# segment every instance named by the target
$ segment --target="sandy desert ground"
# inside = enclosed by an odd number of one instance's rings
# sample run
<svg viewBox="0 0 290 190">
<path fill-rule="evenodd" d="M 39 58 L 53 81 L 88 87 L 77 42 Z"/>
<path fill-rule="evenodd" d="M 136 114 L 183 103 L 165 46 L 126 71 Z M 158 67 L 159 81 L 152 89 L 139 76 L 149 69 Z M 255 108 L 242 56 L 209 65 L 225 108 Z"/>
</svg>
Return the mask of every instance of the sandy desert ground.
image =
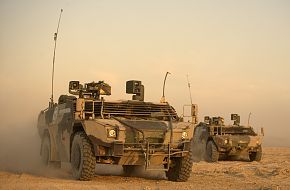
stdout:
<svg viewBox="0 0 290 190">
<path fill-rule="evenodd" d="M 152 190 L 203 189 L 232 189 L 279 190 L 290 189 L 290 148 L 275 147 L 264 147 L 263 161 L 259 162 L 235 161 L 221 161 L 217 163 L 210 163 L 202 162 L 194 163 L 192 169 L 192 175 L 187 182 L 173 182 L 167 181 L 164 174 L 160 172 L 141 172 L 135 177 L 122 177 L 121 167 L 111 166 L 107 167 L 99 166 L 96 169 L 96 175 L 92 181 L 77 181 L 71 178 L 68 166 L 58 171 L 50 169 L 45 171 L 24 172 L 0 171 L 0 189 L 7 190 L 15 189 L 20 190 L 34 189 L 43 190 L 41 189 L 74 190 L 80 189 L 89 190 L 103 190 L 118 189 L 131 190 L 135 189 L 142 190 Z"/>
</svg>

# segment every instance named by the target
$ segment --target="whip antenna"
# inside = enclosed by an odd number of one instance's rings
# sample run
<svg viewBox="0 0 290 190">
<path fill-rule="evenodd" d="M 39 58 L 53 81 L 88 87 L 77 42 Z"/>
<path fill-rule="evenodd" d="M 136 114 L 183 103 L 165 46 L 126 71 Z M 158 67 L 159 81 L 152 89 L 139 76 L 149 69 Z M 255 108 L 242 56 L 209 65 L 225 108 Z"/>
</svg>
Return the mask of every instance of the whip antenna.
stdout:
<svg viewBox="0 0 290 190">
<path fill-rule="evenodd" d="M 54 46 L 53 58 L 52 67 L 52 92 L 50 100 L 51 100 L 50 103 L 50 104 L 52 107 L 54 103 L 53 99 L 54 89 L 54 75 L 55 59 L 56 50 L 57 40 L 58 34 L 60 23 L 63 10 L 62 8 L 61 10 L 58 22 L 56 33 L 54 33 L 54 43 L 55 41 Z"/>
<path fill-rule="evenodd" d="M 187 79 L 189 91 L 190 98 L 191 106 L 192 104 L 192 99 L 191 88 L 190 83 L 188 78 L 188 74 L 187 77 Z"/>
</svg>

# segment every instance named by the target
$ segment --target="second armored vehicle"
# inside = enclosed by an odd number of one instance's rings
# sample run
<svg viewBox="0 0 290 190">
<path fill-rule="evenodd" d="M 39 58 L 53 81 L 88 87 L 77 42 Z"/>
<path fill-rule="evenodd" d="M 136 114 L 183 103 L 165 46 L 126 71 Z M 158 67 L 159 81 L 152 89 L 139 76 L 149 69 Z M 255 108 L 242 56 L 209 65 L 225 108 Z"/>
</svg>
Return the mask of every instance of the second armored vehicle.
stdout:
<svg viewBox="0 0 290 190">
<path fill-rule="evenodd" d="M 226 160 L 232 158 L 236 156 L 247 155 L 250 161 L 260 161 L 262 156 L 262 149 L 261 145 L 262 141 L 262 137 L 254 132 L 253 128 L 249 126 L 240 126 L 240 116 L 236 114 L 232 114 L 230 119 L 234 120 L 234 125 L 225 125 L 223 117 L 215 117 L 211 118 L 206 115 L 204 122 L 199 123 L 196 127 L 194 131 L 193 144 L 193 148 L 195 160 L 205 160 L 209 162 L 215 162 L 219 160 Z"/>
<path fill-rule="evenodd" d="M 125 174 L 130 175 L 137 166 L 141 166 L 148 170 L 158 170 L 165 171 L 169 180 L 176 181 L 185 181 L 190 177 L 192 166 L 192 156 L 190 143 L 192 138 L 194 122 L 181 122 L 174 108 L 167 103 L 158 103 L 144 102 L 144 87 L 141 82 L 136 80 L 126 82 L 126 93 L 133 94 L 133 100 L 119 101 L 107 101 L 101 95 L 111 95 L 111 87 L 102 81 L 97 83 L 93 82 L 82 85 L 77 81 L 71 81 L 69 84 L 69 93 L 75 96 L 60 95 L 58 103 L 51 102 L 48 108 L 40 112 L 38 119 L 38 129 L 40 137 L 42 141 L 41 148 L 41 154 L 44 164 L 49 165 L 54 165 L 60 167 L 62 162 L 71 162 L 73 176 L 77 179 L 84 180 L 89 180 L 94 176 L 96 163 L 107 164 L 122 165 Z M 197 116 L 192 113 L 194 119 Z"/>
</svg>

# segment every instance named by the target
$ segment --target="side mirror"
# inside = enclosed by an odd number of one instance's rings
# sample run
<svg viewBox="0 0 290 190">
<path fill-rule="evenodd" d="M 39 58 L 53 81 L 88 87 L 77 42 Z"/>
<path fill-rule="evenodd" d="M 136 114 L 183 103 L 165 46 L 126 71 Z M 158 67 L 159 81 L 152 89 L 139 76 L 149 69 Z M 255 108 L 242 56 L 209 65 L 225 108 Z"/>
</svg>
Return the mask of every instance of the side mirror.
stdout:
<svg viewBox="0 0 290 190">
<path fill-rule="evenodd" d="M 198 114 L 198 106 L 196 104 L 192 104 L 191 109 L 191 116 L 197 116 Z"/>
<path fill-rule="evenodd" d="M 191 118 L 191 122 L 195 124 L 199 123 L 198 122 L 198 117 L 197 119 L 198 113 L 198 106 L 196 104 L 192 104 L 190 105 L 183 105 L 183 110 L 182 117 L 185 118 Z"/>
<path fill-rule="evenodd" d="M 198 113 L 198 108 L 197 104 L 192 104 L 191 109 L 192 122 L 195 124 L 199 123 L 198 122 L 198 117 L 197 119 Z"/>
<path fill-rule="evenodd" d="M 262 126 L 261 131 L 261 135 L 264 136 L 264 128 Z"/>
</svg>

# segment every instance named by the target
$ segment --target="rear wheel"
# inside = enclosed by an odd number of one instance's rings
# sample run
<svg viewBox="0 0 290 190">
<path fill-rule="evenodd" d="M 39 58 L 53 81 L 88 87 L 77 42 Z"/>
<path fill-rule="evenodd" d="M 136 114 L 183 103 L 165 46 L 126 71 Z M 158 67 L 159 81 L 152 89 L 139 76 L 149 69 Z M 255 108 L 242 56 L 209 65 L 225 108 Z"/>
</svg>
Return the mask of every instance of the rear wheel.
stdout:
<svg viewBox="0 0 290 190">
<path fill-rule="evenodd" d="M 256 152 L 249 152 L 249 158 L 251 162 L 254 161 L 261 161 L 262 155 L 262 147 L 260 146 L 257 150 Z"/>
<path fill-rule="evenodd" d="M 71 154 L 71 163 L 73 176 L 77 179 L 84 180 L 91 180 L 95 173 L 96 159 L 96 158 L 93 153 L 93 149 L 91 144 L 88 138 L 84 132 L 79 132 L 75 134 L 72 145 Z"/>
<path fill-rule="evenodd" d="M 124 165 L 122 166 L 123 168 L 123 172 L 124 176 L 128 177 L 133 176 L 136 171 L 137 170 L 141 168 L 143 166 L 133 165 Z"/>
<path fill-rule="evenodd" d="M 211 139 L 207 144 L 206 149 L 206 160 L 209 162 L 217 162 L 219 158 L 219 153 L 215 144 Z"/>
<path fill-rule="evenodd" d="M 188 154 L 186 156 L 182 157 L 177 157 L 172 159 L 173 165 L 173 166 L 169 168 L 170 169 L 166 172 L 166 176 L 168 177 L 168 180 L 173 181 L 183 182 L 187 181 L 191 174 L 192 170 L 192 165 L 193 161 L 192 156 L 192 150 L 190 150 Z"/>
</svg>

